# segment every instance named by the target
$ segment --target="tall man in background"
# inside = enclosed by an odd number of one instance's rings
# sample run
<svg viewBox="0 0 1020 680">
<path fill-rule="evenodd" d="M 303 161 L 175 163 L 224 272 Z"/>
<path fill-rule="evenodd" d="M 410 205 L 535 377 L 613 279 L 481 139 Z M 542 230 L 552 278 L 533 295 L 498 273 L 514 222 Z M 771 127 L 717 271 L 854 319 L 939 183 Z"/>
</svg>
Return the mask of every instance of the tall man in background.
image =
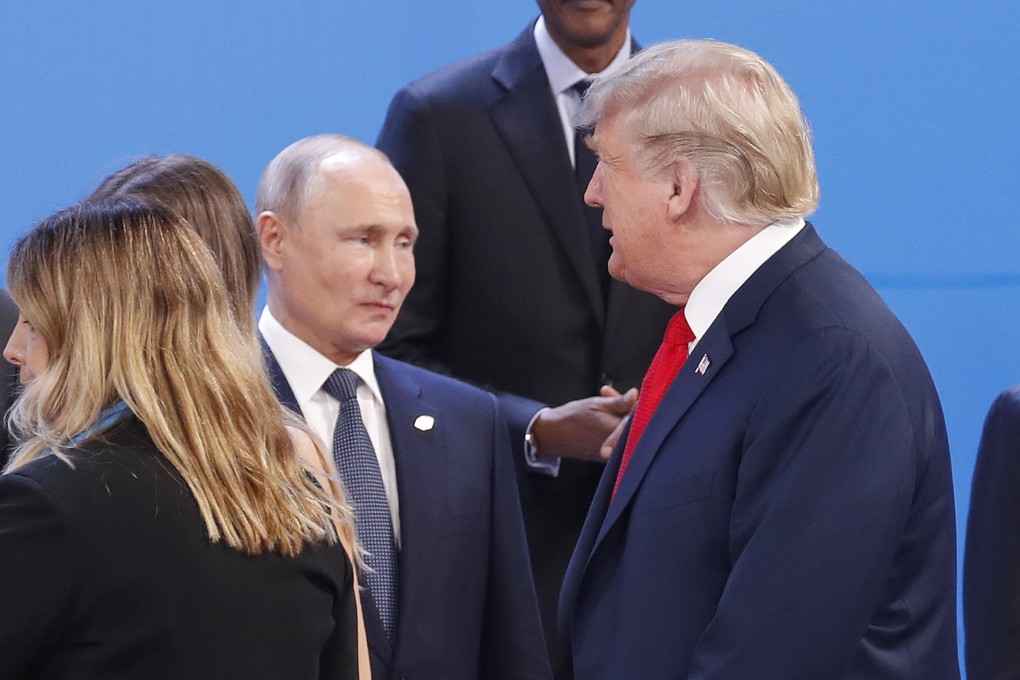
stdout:
<svg viewBox="0 0 1020 680">
<path fill-rule="evenodd" d="M 549 677 L 506 432 L 493 397 L 477 388 L 374 353 L 373 349 L 388 332 L 416 275 L 412 249 L 417 233 L 411 201 L 403 181 L 382 153 L 355 140 L 333 134 L 303 139 L 281 152 L 268 166 L 259 185 L 257 227 L 267 275 L 268 304 L 259 321 L 269 371 L 280 401 L 303 415 L 314 432 L 329 443 L 354 509 L 358 539 L 370 569 L 362 572 L 364 614 L 373 678 L 514 679 L 544 680 Z"/>
<path fill-rule="evenodd" d="M 497 391 L 516 452 L 531 456 L 524 507 L 537 590 L 550 645 L 554 647 L 555 607 L 563 575 L 603 466 L 600 447 L 633 404 L 633 394 L 617 395 L 638 386 L 671 312 L 666 304 L 607 276 L 608 236 L 601 226 L 601 210 L 586 208 L 581 197 L 594 168 L 594 157 L 575 137 L 572 119 L 590 75 L 619 68 L 636 49 L 627 27 L 633 0 L 580 3 L 567 0 L 539 0 L 541 17 L 508 45 L 444 68 L 407 86 L 395 95 L 377 142 L 409 185 L 421 234 L 416 247 L 418 279 L 382 351 Z"/>
<path fill-rule="evenodd" d="M 651 48 L 591 87 L 582 118 L 595 125 L 591 143 L 601 159 L 586 196 L 603 210 L 613 249 L 609 272 L 679 308 L 648 371 L 632 420 L 606 468 L 564 584 L 561 605 L 562 636 L 575 680 L 714 678 L 757 680 L 768 678 L 910 680 L 958 679 L 953 488 L 946 432 L 939 399 L 923 359 L 906 331 L 862 276 L 823 243 L 805 217 L 817 207 L 818 189 L 810 136 L 795 96 L 776 71 L 757 55 L 732 45 L 703 41 L 680 41 Z"/>
</svg>

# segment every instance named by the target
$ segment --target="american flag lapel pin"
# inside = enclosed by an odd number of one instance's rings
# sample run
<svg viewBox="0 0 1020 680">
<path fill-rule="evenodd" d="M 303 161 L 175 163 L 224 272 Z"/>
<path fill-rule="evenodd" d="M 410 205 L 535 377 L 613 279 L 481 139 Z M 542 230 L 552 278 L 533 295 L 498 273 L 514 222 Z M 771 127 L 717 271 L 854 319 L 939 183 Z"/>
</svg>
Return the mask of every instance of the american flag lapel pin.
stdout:
<svg viewBox="0 0 1020 680">
<path fill-rule="evenodd" d="M 701 359 L 695 370 L 695 372 L 701 375 L 705 375 L 707 370 L 710 366 L 710 362 L 709 358 L 706 353 Z"/>
</svg>

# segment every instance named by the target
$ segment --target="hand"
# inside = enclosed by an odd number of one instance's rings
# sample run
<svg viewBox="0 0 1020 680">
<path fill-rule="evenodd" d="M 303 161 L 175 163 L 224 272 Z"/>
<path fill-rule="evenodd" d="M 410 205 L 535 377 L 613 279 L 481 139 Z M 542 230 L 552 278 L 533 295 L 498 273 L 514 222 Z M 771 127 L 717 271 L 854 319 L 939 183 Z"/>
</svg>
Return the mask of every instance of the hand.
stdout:
<svg viewBox="0 0 1020 680">
<path fill-rule="evenodd" d="M 623 394 L 608 386 L 602 386 L 599 395 L 569 402 L 560 406 L 545 409 L 538 414 L 532 427 L 532 442 L 540 454 L 600 462 L 607 460 L 622 428 L 621 423 L 631 412 L 637 400 L 637 390 L 632 388 Z"/>
</svg>

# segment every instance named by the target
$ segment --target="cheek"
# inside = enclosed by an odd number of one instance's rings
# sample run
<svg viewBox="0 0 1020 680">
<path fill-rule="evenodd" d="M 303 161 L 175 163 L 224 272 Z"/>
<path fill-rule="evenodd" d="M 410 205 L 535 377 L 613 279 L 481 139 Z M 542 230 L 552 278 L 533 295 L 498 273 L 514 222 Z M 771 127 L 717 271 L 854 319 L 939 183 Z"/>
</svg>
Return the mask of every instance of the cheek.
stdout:
<svg viewBox="0 0 1020 680">
<path fill-rule="evenodd" d="M 48 349 L 45 343 L 39 339 L 33 339 L 29 341 L 26 352 L 26 363 L 33 373 L 37 374 L 43 370 L 48 365 Z"/>
<path fill-rule="evenodd" d="M 412 250 L 402 253 L 398 261 L 398 265 L 400 273 L 402 287 L 405 291 L 410 289 L 413 285 L 416 279 L 416 269 L 414 256 Z"/>
</svg>

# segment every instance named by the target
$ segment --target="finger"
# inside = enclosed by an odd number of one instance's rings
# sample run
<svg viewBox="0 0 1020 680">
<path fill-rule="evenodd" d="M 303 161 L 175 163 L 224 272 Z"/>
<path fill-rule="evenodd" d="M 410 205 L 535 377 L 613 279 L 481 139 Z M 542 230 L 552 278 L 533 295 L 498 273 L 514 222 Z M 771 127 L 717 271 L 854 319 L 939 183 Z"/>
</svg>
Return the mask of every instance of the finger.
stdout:
<svg viewBox="0 0 1020 680">
<path fill-rule="evenodd" d="M 634 387 L 627 391 L 627 392 L 608 399 L 606 403 L 606 411 L 615 415 L 622 417 L 627 415 L 632 411 L 637 400 L 638 392 Z"/>
<path fill-rule="evenodd" d="M 613 430 L 606 439 L 600 449 L 600 458 L 604 461 L 609 459 L 622 433 L 625 426 L 629 419 L 624 417 L 617 426 Z"/>
<path fill-rule="evenodd" d="M 621 396 L 619 392 L 613 387 L 609 385 L 603 385 L 600 389 L 600 396 L 605 397 L 617 397 Z"/>
</svg>

